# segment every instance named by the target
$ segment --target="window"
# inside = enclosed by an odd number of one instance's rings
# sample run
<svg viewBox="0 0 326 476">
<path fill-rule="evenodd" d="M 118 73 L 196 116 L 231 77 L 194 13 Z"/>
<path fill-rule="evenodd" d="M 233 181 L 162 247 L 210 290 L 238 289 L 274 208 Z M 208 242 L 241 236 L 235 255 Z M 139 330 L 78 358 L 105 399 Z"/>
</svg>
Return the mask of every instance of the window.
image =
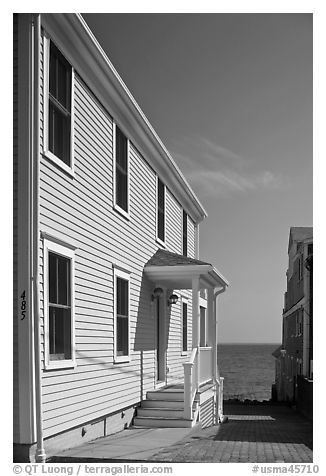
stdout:
<svg viewBox="0 0 326 476">
<path fill-rule="evenodd" d="M 58 164 L 71 170 L 72 168 L 72 96 L 73 72 L 71 66 L 51 40 L 49 43 L 49 61 L 47 113 L 47 132 L 48 130 L 46 153 Z"/>
<path fill-rule="evenodd" d="M 162 181 L 158 178 L 157 181 L 157 237 L 160 241 L 164 243 L 165 241 L 165 187 Z"/>
<path fill-rule="evenodd" d="M 44 296 L 45 318 L 46 346 L 46 368 L 70 367 L 75 365 L 73 352 L 74 332 L 73 318 L 74 288 L 73 278 L 74 270 L 74 251 L 56 243 L 44 240 Z"/>
<path fill-rule="evenodd" d="M 183 302 L 182 303 L 182 352 L 187 352 L 187 333 L 188 327 L 187 308 L 187 303 Z"/>
<path fill-rule="evenodd" d="M 129 361 L 129 343 L 130 339 L 129 334 L 129 288 L 130 274 L 115 268 L 114 274 L 115 286 L 115 362 Z"/>
<path fill-rule="evenodd" d="M 129 208 L 128 198 L 128 140 L 126 137 L 121 131 L 118 126 L 115 125 L 115 150 L 114 154 L 115 158 L 115 190 L 114 203 L 116 208 L 124 214 L 128 214 L 128 206 Z"/>
<path fill-rule="evenodd" d="M 200 345 L 201 347 L 205 347 L 206 345 L 206 309 L 202 306 L 200 306 Z"/>
<path fill-rule="evenodd" d="M 183 255 L 186 256 L 187 256 L 187 252 L 188 236 L 188 219 L 187 214 L 184 210 L 183 213 Z"/>
</svg>

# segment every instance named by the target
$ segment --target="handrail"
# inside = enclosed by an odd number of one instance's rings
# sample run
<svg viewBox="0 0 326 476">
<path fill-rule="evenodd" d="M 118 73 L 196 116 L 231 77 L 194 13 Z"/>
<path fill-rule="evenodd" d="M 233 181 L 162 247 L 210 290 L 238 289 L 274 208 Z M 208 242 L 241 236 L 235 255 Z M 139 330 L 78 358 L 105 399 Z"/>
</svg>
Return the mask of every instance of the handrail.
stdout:
<svg viewBox="0 0 326 476">
<path fill-rule="evenodd" d="M 198 348 L 193 348 L 193 349 L 188 362 L 183 363 L 184 369 L 184 419 L 192 419 L 192 408 L 195 396 L 198 389 L 198 374 L 199 370 L 198 365 Z"/>
</svg>

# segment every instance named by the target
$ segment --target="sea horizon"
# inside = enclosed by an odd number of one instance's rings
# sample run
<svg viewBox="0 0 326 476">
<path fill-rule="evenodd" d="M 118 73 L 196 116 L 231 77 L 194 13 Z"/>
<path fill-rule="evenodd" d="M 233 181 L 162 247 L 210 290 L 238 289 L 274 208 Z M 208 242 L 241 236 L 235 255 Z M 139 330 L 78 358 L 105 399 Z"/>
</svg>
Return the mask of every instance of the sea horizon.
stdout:
<svg viewBox="0 0 326 476">
<path fill-rule="evenodd" d="M 272 354 L 275 349 L 281 344 L 279 343 L 263 343 L 257 342 L 253 343 L 245 342 L 240 343 L 220 343 L 217 347 L 218 366 L 221 377 L 224 377 L 224 400 L 235 399 L 242 400 L 255 400 L 262 401 L 271 399 L 272 391 L 272 385 L 275 380 L 275 359 Z"/>
</svg>

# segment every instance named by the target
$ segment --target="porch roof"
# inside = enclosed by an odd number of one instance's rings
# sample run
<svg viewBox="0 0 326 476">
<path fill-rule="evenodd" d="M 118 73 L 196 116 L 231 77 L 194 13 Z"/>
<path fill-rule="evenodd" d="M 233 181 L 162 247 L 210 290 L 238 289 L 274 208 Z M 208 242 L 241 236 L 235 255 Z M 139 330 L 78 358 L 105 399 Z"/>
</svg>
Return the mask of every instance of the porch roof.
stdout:
<svg viewBox="0 0 326 476">
<path fill-rule="evenodd" d="M 192 289 L 192 278 L 199 278 L 199 288 L 206 288 L 211 287 L 219 289 L 227 287 L 229 283 L 217 269 L 212 264 L 165 250 L 159 249 L 156 252 L 145 265 L 144 270 L 145 274 L 157 285 L 165 286 L 171 289 Z"/>
</svg>

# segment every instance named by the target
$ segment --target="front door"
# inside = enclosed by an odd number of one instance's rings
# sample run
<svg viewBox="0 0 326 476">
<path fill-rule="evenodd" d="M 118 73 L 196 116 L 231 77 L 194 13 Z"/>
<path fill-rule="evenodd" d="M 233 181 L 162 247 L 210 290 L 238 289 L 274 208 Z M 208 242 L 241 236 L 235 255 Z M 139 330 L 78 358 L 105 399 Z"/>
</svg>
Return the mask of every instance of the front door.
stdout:
<svg viewBox="0 0 326 476">
<path fill-rule="evenodd" d="M 156 311 L 156 376 L 157 382 L 165 382 L 165 345 L 164 338 L 165 332 L 164 326 L 163 305 L 164 299 L 162 297 L 157 298 Z"/>
</svg>

